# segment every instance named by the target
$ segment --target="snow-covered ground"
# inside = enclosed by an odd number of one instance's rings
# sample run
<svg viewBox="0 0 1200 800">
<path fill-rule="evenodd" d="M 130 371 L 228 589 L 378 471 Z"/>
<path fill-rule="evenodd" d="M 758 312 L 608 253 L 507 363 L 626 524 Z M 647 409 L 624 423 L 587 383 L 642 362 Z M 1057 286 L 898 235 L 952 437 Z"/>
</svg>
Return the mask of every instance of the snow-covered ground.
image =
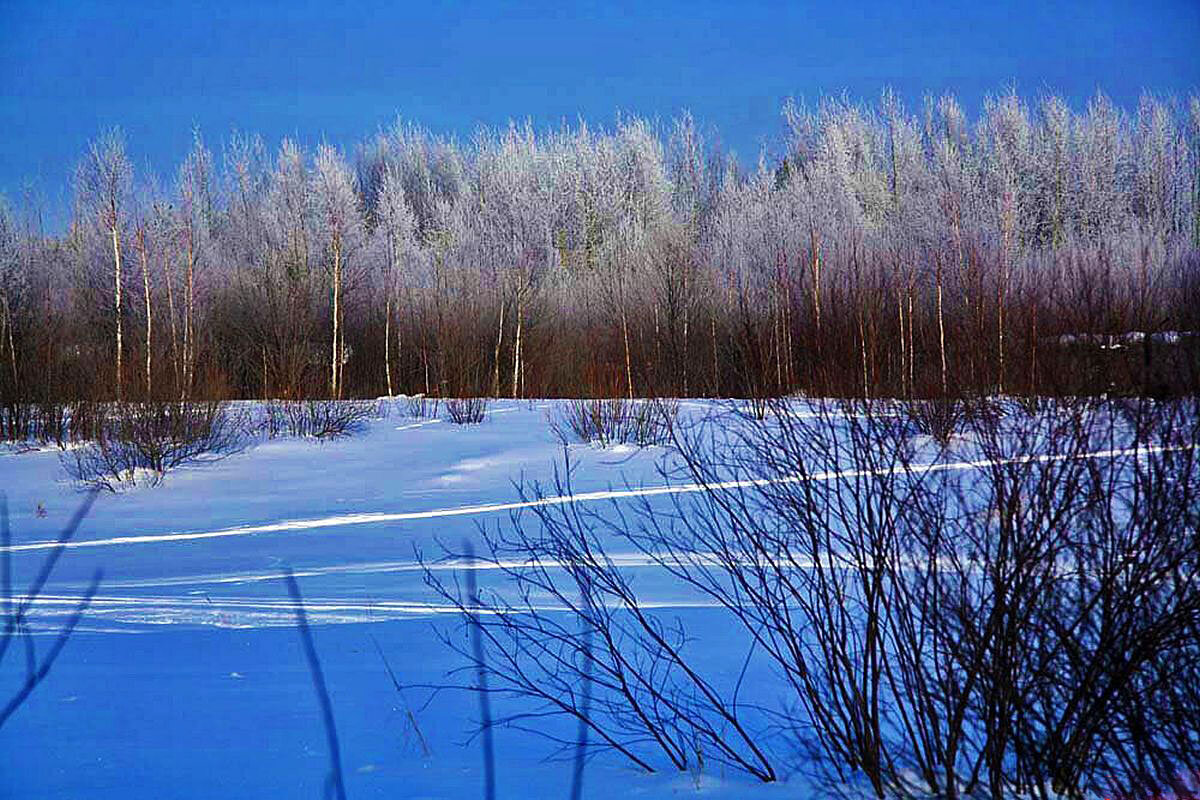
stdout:
<svg viewBox="0 0 1200 800">
<path fill-rule="evenodd" d="M 572 445 L 565 450 L 550 425 L 563 411 L 557 401 L 494 402 L 484 424 L 470 426 L 406 417 L 401 402 L 354 437 L 325 442 L 291 439 L 266 440 L 224 461 L 172 471 L 160 486 L 101 495 L 63 554 L 30 614 L 43 654 L 100 567 L 105 576 L 91 607 L 47 680 L 0 730 L 0 798 L 101 798 L 324 797 L 328 762 L 325 734 L 282 573 L 291 568 L 300 584 L 337 719 L 348 797 L 456 798 L 482 797 L 481 748 L 470 738 L 477 719 L 476 698 L 464 693 L 398 693 L 389 674 L 406 685 L 439 684 L 462 663 L 434 634 L 455 624 L 454 612 L 425 585 L 418 554 L 437 559 L 443 543 L 480 542 L 480 526 L 506 525 L 532 503 L 562 503 L 554 482 L 569 456 L 574 502 L 635 504 L 668 509 L 687 483 L 666 485 L 661 471 L 672 461 L 668 449 Z M 56 449 L 0 452 L 0 487 L 8 497 L 14 538 L 10 549 L 18 594 L 33 578 L 84 495 L 64 475 Z M 746 659 L 745 633 L 725 616 L 620 540 L 608 543 L 613 561 L 632 575 L 641 603 L 682 622 L 690 637 L 689 652 L 715 684 L 735 684 Z M 806 786 L 794 775 L 768 786 L 710 764 L 701 774 L 641 773 L 616 756 L 602 755 L 588 764 L 584 797 L 807 797 Z M 569 792 L 570 764 L 547 760 L 553 745 L 524 731 L 497 730 L 498 797 L 561 798 Z M 935 470 L 974 471 L 979 453 L 968 438 L 942 452 L 926 437 L 913 435 L 914 461 Z M 23 643 L 0 664 L 0 702 L 24 676 Z M 681 418 L 707 416 L 712 404 L 682 401 Z M 503 576 L 479 569 L 481 584 Z M 1107 458 L 1115 451 L 1099 449 L 1082 457 Z M 542 486 L 543 500 L 528 499 L 534 484 Z M 750 691 L 770 684 L 751 675 Z M 847 477 L 837 469 L 813 479 Z M 799 400 L 794 414 L 811 413 Z"/>
<path fill-rule="evenodd" d="M 382 651 L 401 682 L 436 683 L 459 664 L 430 629 L 449 620 L 423 583 L 416 552 L 438 555 L 438 543 L 478 537 L 478 525 L 504 522 L 519 498 L 514 481 L 551 483 L 565 453 L 549 424 L 552 402 L 498 402 L 483 425 L 465 426 L 403 417 L 399 406 L 355 437 L 327 442 L 271 440 L 221 462 L 173 471 L 161 486 L 99 496 L 30 614 L 34 624 L 49 631 L 69 614 L 98 566 L 106 574 L 95 601 L 49 677 L 0 732 L 0 797 L 174 798 L 323 796 L 327 757 L 320 715 L 280 571 L 290 566 L 299 580 L 330 689 L 351 797 L 481 797 L 480 748 L 467 742 L 477 713 L 473 698 L 446 692 L 429 704 L 397 694 L 381 658 Z M 29 582 L 82 497 L 60 468 L 57 450 L 0 454 L 0 484 L 9 499 L 13 534 L 12 557 L 18 591 Z M 601 757 L 589 766 L 584 796 L 605 797 L 617 792 L 642 796 L 792 796 L 798 786 L 759 787 L 742 777 L 637 773 L 620 760 Z M 574 489 L 598 502 L 659 485 L 664 449 L 598 448 L 571 446 Z M 497 731 L 499 797 L 561 797 L 568 791 L 570 765 L 545 761 L 550 745 L 523 732 Z M 729 646 L 723 626 L 704 625 L 707 611 L 660 580 L 638 584 L 647 600 L 690 619 L 716 673 L 737 671 L 742 648 Z M 11 652 L 0 670 L 0 690 L 22 677 L 24 655 Z M 411 705 L 428 753 L 411 728 L 407 703 Z M 702 404 L 684 404 L 682 414 L 704 412 Z M 52 639 L 34 637 L 43 652 Z"/>
</svg>

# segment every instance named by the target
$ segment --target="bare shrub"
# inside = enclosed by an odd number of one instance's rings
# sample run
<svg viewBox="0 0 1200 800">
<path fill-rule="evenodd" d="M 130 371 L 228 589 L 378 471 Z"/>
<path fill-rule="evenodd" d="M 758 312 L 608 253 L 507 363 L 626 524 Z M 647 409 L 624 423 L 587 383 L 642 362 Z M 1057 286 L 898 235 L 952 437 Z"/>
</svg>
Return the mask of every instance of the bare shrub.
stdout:
<svg viewBox="0 0 1200 800">
<path fill-rule="evenodd" d="M 405 402 L 405 408 L 408 416 L 419 419 L 432 419 L 438 417 L 440 403 L 437 397 L 429 397 L 423 394 L 419 394 L 407 398 Z"/>
<path fill-rule="evenodd" d="M 311 399 L 307 400 L 275 400 L 267 402 L 262 427 L 269 438 L 282 436 L 326 439 L 352 435 L 361 431 L 369 420 L 381 415 L 380 404 L 371 401 Z"/>
<path fill-rule="evenodd" d="M 71 412 L 70 408 L 67 404 L 51 401 L 46 401 L 36 404 L 38 439 L 43 444 L 52 443 L 63 449 L 70 440 L 69 423 Z"/>
<path fill-rule="evenodd" d="M 1152 793 L 1200 753 L 1200 741 L 1183 731 L 1200 710 L 1195 703 L 1200 654 L 1190 636 L 1200 609 L 1199 542 L 1190 530 L 1200 510 L 1200 478 L 1193 449 L 1200 417 L 1194 404 L 1168 404 L 1065 403 L 1040 416 L 973 414 L 964 423 L 973 437 L 955 461 L 913 462 L 896 421 L 860 403 L 851 414 L 818 413 L 813 419 L 778 413 L 762 425 L 743 427 L 728 445 L 695 438 L 682 446 L 690 480 L 710 490 L 682 496 L 672 516 L 646 514 L 631 541 L 683 580 L 717 600 L 756 637 L 785 676 L 794 708 L 793 726 L 803 759 L 830 790 L 841 791 L 856 778 L 875 794 L 990 795 L 1105 792 Z M 1177 676 L 1164 684 L 1164 669 Z"/>
<path fill-rule="evenodd" d="M 0 404 L 0 440 L 13 443 L 28 441 L 29 417 L 27 404 L 16 402 Z"/>
<path fill-rule="evenodd" d="M 700 750 L 754 775 L 774 762 L 758 744 L 766 731 L 789 731 L 795 763 L 830 794 L 916 797 L 1156 795 L 1200 757 L 1200 650 L 1196 637 L 1200 608 L 1200 475 L 1194 449 L 1200 430 L 1200 403 L 1092 400 L 1058 403 L 1038 415 L 983 413 L 965 415 L 966 435 L 930 460 L 914 461 L 907 420 L 878 403 L 816 404 L 803 415 L 777 401 L 762 421 L 737 409 L 676 434 L 682 468 L 663 472 L 673 485 L 668 510 L 645 501 L 634 510 L 557 501 L 534 506 L 535 525 L 520 520 L 488 537 L 487 565 L 504 579 L 475 616 L 490 652 L 485 665 L 495 688 L 586 724 L 604 745 L 647 767 L 641 743 L 650 741 L 675 768 L 686 769 Z M 686 652 L 687 631 L 668 626 L 647 608 L 604 542 L 631 544 L 642 558 L 714 604 L 724 622 L 738 626 L 776 676 L 777 704 L 754 707 L 701 673 Z M 465 599 L 430 571 L 426 580 L 465 613 Z M 589 676 L 595 688 L 591 713 L 582 713 L 579 688 Z M 584 652 L 579 626 L 591 634 L 591 653 Z"/>
<path fill-rule="evenodd" d="M 80 442 L 93 441 L 103 437 L 109 411 L 109 404 L 100 401 L 90 400 L 84 400 L 72 404 L 68 426 L 70 441 Z"/>
<path fill-rule="evenodd" d="M 465 398 L 453 398 L 444 400 L 448 421 L 458 425 L 482 423 L 486 417 L 488 403 L 488 399 L 484 397 L 469 397 Z"/>
<path fill-rule="evenodd" d="M 70 413 L 68 405 L 60 402 L 47 401 L 38 403 L 18 402 L 0 403 L 0 440 L 15 444 L 55 444 L 61 448 L 70 440 L 69 423 Z"/>
<path fill-rule="evenodd" d="M 627 400 L 623 398 L 608 399 L 570 400 L 552 422 L 552 429 L 563 442 L 575 441 L 607 447 L 618 444 L 631 444 L 641 447 L 669 443 L 678 410 L 678 402 L 662 400 Z"/>
<path fill-rule="evenodd" d="M 1001 764 L 1041 794 L 1112 793 L 1121 796 L 1160 796 L 1171 789 L 1182 769 L 1200 760 L 1200 738 L 1194 721 L 1200 718 L 1200 645 L 1196 635 L 1200 612 L 1200 541 L 1195 533 L 1200 514 L 1200 471 L 1196 462 L 1197 410 L 1195 401 L 1163 403 L 1143 399 L 1105 402 L 1091 412 L 1098 419 L 1070 438 L 1088 436 L 1090 449 L 1116 451 L 1114 458 L 1081 460 L 1072 481 L 1042 486 L 1028 499 L 1059 511 L 1041 524 L 1054 547 L 1054 573 L 1030 600 L 1031 624 L 1023 631 L 1034 643 L 1021 645 L 1032 654 L 1016 675 L 1027 681 L 1011 709 L 1016 721 L 1010 732 L 1011 762 Z M 1013 498 L 1013 468 L 992 467 L 994 484 L 1006 480 Z M 1030 536 L 1030 525 L 1013 526 L 1022 538 Z M 1042 466 L 1032 471 L 1041 474 L 1051 471 Z M 1015 510 L 1019 520 L 1031 512 Z"/>
<path fill-rule="evenodd" d="M 284 406 L 285 401 L 273 400 L 265 403 L 263 409 L 263 417 L 259 424 L 261 431 L 270 439 L 274 439 L 280 436 L 287 435 L 288 430 L 287 419 Z"/>
<path fill-rule="evenodd" d="M 661 761 L 680 771 L 699 771 L 707 760 L 728 765 L 769 783 L 778 777 L 772 758 L 749 723 L 762 714 L 755 706 L 737 702 L 744 672 L 728 692 L 718 689 L 713 676 L 704 676 L 692 658 L 684 626 L 644 606 L 624 571 L 617 567 L 592 537 L 581 534 L 584 522 L 565 506 L 561 517 L 547 517 L 543 526 L 515 525 L 486 537 L 487 554 L 477 560 L 472 552 L 447 552 L 445 557 L 472 570 L 484 567 L 505 577 L 514 595 L 476 590 L 473 578 L 464 586 L 442 580 L 437 570 L 426 567 L 425 579 L 435 592 L 461 612 L 463 623 L 480 639 L 469 648 L 461 636 L 443 633 L 443 642 L 465 659 L 475 680 L 454 686 L 470 691 L 485 691 L 511 699 L 535 702 L 542 710 L 532 715 L 522 711 L 500 716 L 491 724 L 526 730 L 548 738 L 564 752 L 579 746 L 616 751 L 644 770 L 653 772 Z M 591 735 L 557 735 L 543 725 L 526 723 L 546 715 L 561 715 L 573 720 Z M 570 493 L 570 483 L 560 483 L 557 491 Z"/>
<path fill-rule="evenodd" d="M 962 430 L 966 417 L 962 403 L 958 400 L 946 398 L 910 400 L 901 405 L 908 419 L 916 430 L 932 439 L 943 447 L 948 446 L 953 437 Z"/>
<path fill-rule="evenodd" d="M 1043 413 L 1047 409 L 1053 408 L 1054 402 L 1048 398 L 1037 394 L 1023 394 L 1014 396 L 1012 400 L 1018 410 L 1026 414 L 1031 416 Z"/>
<path fill-rule="evenodd" d="M 86 442 L 101 438 L 112 413 L 111 404 L 87 400 L 70 403 L 47 400 L 35 402 L 17 402 L 0 404 L 0 441 L 24 445 L 54 445 L 64 450 L 71 442 Z"/>
<path fill-rule="evenodd" d="M 216 401 L 180 401 L 176 402 L 114 404 L 106 410 L 104 422 L 96 439 L 62 454 L 60 459 L 71 478 L 85 485 L 115 491 L 122 487 L 143 483 L 153 486 L 159 484 L 167 472 L 182 465 L 214 461 L 241 451 L 245 447 L 248 422 L 245 414 L 233 412 L 227 405 Z"/>
</svg>

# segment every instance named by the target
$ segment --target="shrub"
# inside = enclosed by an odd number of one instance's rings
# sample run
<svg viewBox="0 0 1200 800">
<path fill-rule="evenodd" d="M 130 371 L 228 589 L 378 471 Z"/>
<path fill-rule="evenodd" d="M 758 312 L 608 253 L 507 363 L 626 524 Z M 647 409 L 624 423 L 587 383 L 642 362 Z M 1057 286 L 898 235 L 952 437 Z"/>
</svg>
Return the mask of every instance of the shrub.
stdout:
<svg viewBox="0 0 1200 800">
<path fill-rule="evenodd" d="M 729 695 L 716 690 L 712 675 L 703 675 L 688 645 L 690 638 L 681 624 L 642 601 L 627 574 L 581 526 L 587 525 L 572 506 L 561 506 L 562 515 L 546 516 L 544 525 L 485 534 L 486 554 L 478 561 L 508 580 L 514 593 L 480 592 L 474 583 L 476 557 L 469 545 L 461 552 L 446 551 L 446 557 L 467 567 L 463 580 L 446 581 L 427 564 L 424 577 L 431 589 L 458 611 L 470 639 L 448 631 L 439 632 L 443 643 L 466 661 L 475 681 L 428 688 L 458 688 L 478 693 L 485 704 L 489 695 L 535 703 L 546 711 L 535 716 L 561 715 L 578 723 L 577 747 L 614 751 L 649 773 L 661 759 L 678 771 L 700 772 L 708 759 L 768 782 L 777 780 L 777 771 L 763 731 L 750 724 L 763 716 L 759 708 L 738 700 L 744 672 Z M 514 727 L 537 733 L 564 747 L 574 744 L 555 735 L 547 725 L 525 726 L 527 714 L 520 711 L 494 719 L 481 713 L 481 735 L 493 727 Z M 559 494 L 570 494 L 569 469 L 555 488 Z"/>
<path fill-rule="evenodd" d="M 419 394 L 406 398 L 406 412 L 408 416 L 419 419 L 434 418 L 438 417 L 440 404 L 438 399 L 429 397 L 423 394 Z"/>
<path fill-rule="evenodd" d="M 945 398 L 912 400 L 903 404 L 904 413 L 917 431 L 932 438 L 936 442 L 943 447 L 947 446 L 955 434 L 961 431 L 965 418 L 964 406 L 959 400 Z"/>
<path fill-rule="evenodd" d="M 245 445 L 248 426 L 245 414 L 233 414 L 225 404 L 215 401 L 179 401 L 150 403 L 118 403 L 107 408 L 96 439 L 61 455 L 62 462 L 70 477 L 83 484 L 112 491 L 139 483 L 157 485 L 168 471 L 186 464 L 214 461 L 241 451 Z"/>
<path fill-rule="evenodd" d="M 108 404 L 99 401 L 85 400 L 74 403 L 71 408 L 68 426 L 69 440 L 76 442 L 82 442 L 100 439 L 104 434 L 104 427 L 108 413 Z"/>
<path fill-rule="evenodd" d="M 449 421 L 457 425 L 470 424 L 478 424 L 485 421 L 488 403 L 487 397 L 469 397 L 465 398 L 446 399 L 445 406 Z"/>
<path fill-rule="evenodd" d="M 633 401 L 617 398 L 613 399 L 570 400 L 551 426 L 564 444 L 572 440 L 606 447 L 618 444 L 632 444 L 640 447 L 668 443 L 671 439 L 673 426 L 678 412 L 678 405 L 675 401 L 653 400 L 641 400 Z"/>
<path fill-rule="evenodd" d="M 34 443 L 43 445 L 53 443 L 63 448 L 69 439 L 69 409 L 64 403 L 49 401 L 36 403 L 20 402 L 11 402 L 0 404 L 0 440 L 16 444 Z"/>
<path fill-rule="evenodd" d="M 270 439 L 283 436 L 325 439 L 351 435 L 362 430 L 368 420 L 381 415 L 381 405 L 371 401 L 325 400 L 275 400 L 267 403 L 262 428 Z"/>
<path fill-rule="evenodd" d="M 812 414 L 796 415 L 779 402 L 762 422 L 739 412 L 690 427 L 674 439 L 683 466 L 666 510 L 644 496 L 635 510 L 558 501 L 533 505 L 534 525 L 520 520 L 486 535 L 485 561 L 507 584 L 473 599 L 428 571 L 425 579 L 484 635 L 482 656 L 446 637 L 497 694 L 534 701 L 589 728 L 603 746 L 648 769 L 663 758 L 678 770 L 690 769 L 703 752 L 765 781 L 774 777 L 774 755 L 758 745 L 766 732 L 788 732 L 797 762 L 830 794 L 851 797 L 1161 796 L 1200 755 L 1194 720 L 1200 717 L 1200 572 L 1196 520 L 1200 518 L 1200 401 L 1067 402 L 1038 415 L 973 413 L 963 419 L 975 451 L 970 462 L 911 461 L 908 421 L 874 405 L 817 404 Z M 752 705 L 699 670 L 684 648 L 689 636 L 647 607 L 605 543 L 638 555 L 708 600 L 777 677 L 775 700 Z M 555 492 L 570 497 L 569 462 Z"/>
</svg>

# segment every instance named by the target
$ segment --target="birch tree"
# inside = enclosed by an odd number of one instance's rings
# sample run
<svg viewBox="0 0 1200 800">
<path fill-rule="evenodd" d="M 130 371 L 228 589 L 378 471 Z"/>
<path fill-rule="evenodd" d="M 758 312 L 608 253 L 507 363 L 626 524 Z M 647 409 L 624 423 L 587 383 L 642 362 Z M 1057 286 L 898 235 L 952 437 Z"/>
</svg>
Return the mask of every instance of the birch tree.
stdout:
<svg viewBox="0 0 1200 800">
<path fill-rule="evenodd" d="M 123 294 L 122 239 L 128 224 L 131 201 L 133 173 L 132 165 L 126 155 L 124 138 L 119 129 L 112 129 L 90 144 L 88 151 L 76 170 L 76 198 L 79 220 L 85 224 L 95 224 L 111 242 L 113 302 L 115 325 L 114 345 L 115 355 L 115 392 L 118 402 L 124 398 L 123 361 L 124 355 L 123 330 Z"/>
<path fill-rule="evenodd" d="M 1027 109 L 1014 91 L 997 98 L 989 98 L 986 102 L 980 133 L 989 154 L 987 177 L 994 202 L 1000 236 L 999 268 L 1000 273 L 997 285 L 997 319 L 998 389 L 1002 394 L 1005 389 L 1006 327 L 1005 315 L 1010 284 L 1011 267 L 1020 243 L 1019 236 L 1022 213 L 1030 204 L 1024 181 L 1031 165 L 1030 151 L 1032 134 Z"/>
<path fill-rule="evenodd" d="M 364 233 L 354 175 L 341 152 L 328 145 L 322 145 L 317 153 L 313 175 L 314 186 L 312 194 L 331 281 L 331 350 L 329 391 L 332 398 L 341 399 L 344 389 L 344 367 L 347 360 L 344 297 L 347 270 L 350 260 L 361 245 Z"/>
<path fill-rule="evenodd" d="M 118 132 L 92 144 L 75 175 L 75 210 L 69 233 L 20 239 L 21 290 L 9 280 L 0 296 L 0 338 L 6 380 L 29 380 L 30 364 L 47 364 L 47 386 L 69 379 L 74 393 L 195 397 L 219 391 L 292 397 L 402 391 L 420 382 L 428 393 L 479 392 L 517 396 L 535 391 L 634 395 L 652 390 L 766 395 L 794 390 L 914 396 L 927 392 L 1022 391 L 1040 384 L 1039 341 L 1075 333 L 1193 326 L 1188 304 L 1200 242 L 1200 98 L 1183 103 L 1148 96 L 1127 112 L 1099 93 L 1080 109 L 1052 95 L 1030 102 L 1010 90 L 988 100 L 973 124 L 952 96 L 932 98 L 914 114 L 889 90 L 872 104 L 825 97 L 813 110 L 787 103 L 780 154 L 769 141 L 750 170 L 686 113 L 666 126 L 628 117 L 605 129 L 582 121 L 543 131 L 521 121 L 459 142 L 404 121 L 359 144 L 354 163 L 328 146 L 313 155 L 287 139 L 269 154 L 262 138 L 234 133 L 225 143 L 220 174 L 198 133 L 175 175 L 168 203 L 133 176 Z M 1061 367 L 1086 356 L 1053 343 L 1056 374 L 1078 373 L 1079 390 L 1126 380 L 1110 368 L 1130 354 L 1109 352 L 1085 370 Z M 211 370 L 213 386 L 197 381 L 202 365 Z"/>
<path fill-rule="evenodd" d="M 384 354 L 384 369 L 388 395 L 392 397 L 394 390 L 391 350 L 393 309 L 399 292 L 399 281 L 404 281 L 417 247 L 417 220 L 405 197 L 401 174 L 398 168 L 389 165 L 384 169 L 378 190 L 376 208 L 377 223 L 376 234 L 382 238 L 385 257 L 383 281 L 385 297 Z M 397 337 L 397 354 L 402 356 L 401 343 Z"/>
<path fill-rule="evenodd" d="M 184 268 L 182 340 L 180 369 L 182 380 L 180 391 L 182 398 L 190 397 L 193 390 L 196 355 L 196 279 L 207 251 L 213 215 L 213 202 L 211 189 L 212 173 L 212 158 L 199 133 L 194 131 L 192 148 L 179 169 L 178 178 L 179 217 L 178 237 Z"/>
<path fill-rule="evenodd" d="M 257 326 L 268 357 L 264 356 L 265 384 L 285 397 L 296 398 L 310 392 L 310 369 L 325 374 L 319 365 L 332 363 L 319 355 L 310 338 L 314 326 L 312 298 L 314 290 L 310 265 L 316 204 L 311 195 L 313 186 L 305 160 L 305 154 L 295 142 L 286 139 L 281 143 L 262 200 L 263 255 L 261 269 L 249 278 L 256 298 L 254 312 L 259 320 Z M 317 379 L 316 385 L 329 389 L 329 382 Z"/>
<path fill-rule="evenodd" d="M 0 373 L 11 379 L 11 390 L 15 394 L 21 391 L 15 343 L 16 336 L 13 309 L 22 306 L 28 277 L 21 271 L 19 233 L 8 204 L 4 197 L 0 195 L 0 362 L 7 362 L 8 369 L 0 369 Z"/>
</svg>

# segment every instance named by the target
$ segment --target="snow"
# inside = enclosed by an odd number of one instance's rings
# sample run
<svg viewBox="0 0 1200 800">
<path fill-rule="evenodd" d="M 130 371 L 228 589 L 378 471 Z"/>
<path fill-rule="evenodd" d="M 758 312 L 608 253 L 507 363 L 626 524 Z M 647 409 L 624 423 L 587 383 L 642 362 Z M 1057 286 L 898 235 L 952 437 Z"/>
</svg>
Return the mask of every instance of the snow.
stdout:
<svg viewBox="0 0 1200 800">
<path fill-rule="evenodd" d="M 1068 334 L 1052 337 L 1051 341 L 1061 345 L 1072 345 L 1076 344 L 1095 345 L 1104 350 L 1114 350 L 1144 342 L 1148 336 L 1151 341 L 1169 345 L 1177 345 L 1182 343 L 1185 338 L 1194 337 L 1200 334 L 1194 331 L 1183 331 L 1169 330 L 1150 333 L 1135 330 L 1116 334 L 1094 334 L 1090 333 Z"/>
<path fill-rule="evenodd" d="M 101 495 L 30 613 L 34 626 L 47 633 L 69 615 L 97 566 L 106 572 L 95 601 L 46 681 L 0 731 L 0 797 L 177 798 L 322 796 L 327 763 L 323 729 L 281 571 L 292 567 L 300 584 L 337 718 L 349 797 L 477 797 L 483 784 L 478 745 L 467 743 L 477 712 L 474 698 L 447 693 L 412 711 L 432 754 L 417 748 L 404 701 L 392 685 L 378 651 L 406 684 L 439 682 L 460 662 L 434 637 L 431 626 L 450 619 L 423 584 L 416 553 L 438 554 L 437 541 L 478 540 L 478 524 L 497 524 L 524 506 L 513 482 L 552 483 L 564 449 L 548 425 L 552 402 L 494 402 L 485 423 L 467 426 L 404 418 L 402 402 L 356 437 L 332 441 L 274 439 L 224 461 L 171 471 L 160 485 Z M 26 586 L 83 495 L 67 479 L 54 448 L 0 454 L 0 480 L 11 510 L 15 586 Z M 585 773 L 585 796 L 607 796 L 614 790 L 641 797 L 702 797 L 781 796 L 781 790 L 735 776 L 638 773 L 619 759 L 600 756 Z M 570 447 L 573 488 L 599 502 L 661 484 L 657 469 L 663 449 Z M 545 760 L 551 748 L 545 741 L 522 732 L 498 730 L 500 796 L 561 797 L 568 792 L 570 764 Z M 651 605 L 701 617 L 712 612 L 666 590 L 647 594 Z M 12 654 L 0 668 L 0 694 L 19 681 L 24 666 Z M 708 640 L 715 653 L 730 651 L 728 627 L 699 622 L 696 629 L 718 628 Z M 641 555 L 614 553 L 619 563 L 633 570 L 648 565 Z M 50 636 L 34 636 L 42 653 Z"/>
<path fill-rule="evenodd" d="M 482 795 L 479 745 L 469 741 L 477 711 L 474 696 L 440 693 L 427 704 L 396 692 L 380 653 L 404 684 L 436 684 L 461 663 L 434 635 L 434 627 L 453 623 L 452 611 L 425 586 L 417 554 L 437 557 L 440 543 L 480 542 L 480 525 L 499 525 L 534 506 L 567 502 L 555 489 L 565 455 L 571 461 L 571 501 L 590 503 L 644 502 L 669 508 L 675 494 L 700 490 L 692 484 L 665 485 L 659 469 L 671 458 L 666 448 L 564 446 L 551 430 L 556 401 L 493 403 L 485 423 L 467 426 L 404 417 L 402 400 L 355 437 L 329 441 L 282 439 L 264 441 L 229 459 L 170 472 L 161 484 L 100 496 L 29 613 L 36 629 L 49 633 L 71 613 L 97 567 L 106 572 L 95 601 L 46 682 L 0 731 L 0 797 L 177 798 L 322 796 L 328 762 L 320 716 L 281 572 L 290 567 L 300 583 L 338 726 L 349 797 L 467 798 Z M 62 471 L 55 450 L 0 452 L 0 480 L 11 510 L 16 587 L 28 585 L 82 496 Z M 610 554 L 615 565 L 634 572 L 644 605 L 683 620 L 698 662 L 720 680 L 734 680 L 745 656 L 744 632 L 656 568 L 645 555 L 614 546 Z M 588 765 L 584 796 L 741 798 L 807 795 L 796 777 L 768 787 L 710 765 L 703 774 L 639 773 L 618 757 L 601 755 Z M 499 797 L 564 797 L 570 781 L 570 764 L 546 760 L 552 746 L 527 732 L 497 730 Z M 951 456 L 925 437 L 913 436 L 913 448 L 930 472 L 976 469 L 967 440 Z M 0 668 L 0 698 L 21 677 L 23 668 L 12 652 Z M 680 414 L 706 414 L 712 405 L 685 400 Z M 545 492 L 535 500 L 517 489 L 535 484 Z M 811 479 L 832 481 L 848 474 L 833 471 Z M 1087 455 L 1102 459 L 1125 451 L 1110 449 Z M 36 636 L 40 651 L 50 646 L 49 636 Z M 463 569 L 454 562 L 436 565 L 439 570 Z M 797 402 L 796 416 L 812 414 Z"/>
</svg>

